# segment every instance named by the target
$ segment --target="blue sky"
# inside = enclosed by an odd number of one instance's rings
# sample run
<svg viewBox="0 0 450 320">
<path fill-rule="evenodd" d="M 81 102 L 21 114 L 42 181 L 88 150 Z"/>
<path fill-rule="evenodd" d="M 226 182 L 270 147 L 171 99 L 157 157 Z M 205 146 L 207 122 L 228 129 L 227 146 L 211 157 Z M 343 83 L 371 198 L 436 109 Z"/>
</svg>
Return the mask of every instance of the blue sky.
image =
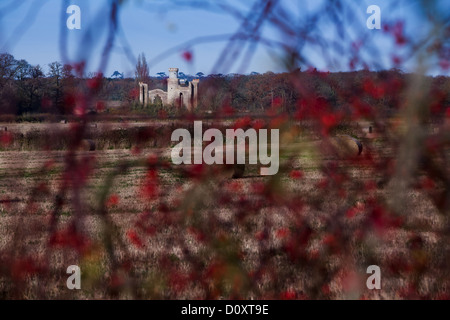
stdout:
<svg viewBox="0 0 450 320">
<path fill-rule="evenodd" d="M 281 61 L 285 57 L 280 50 L 269 51 L 261 44 L 257 45 L 250 61 L 243 63 L 241 59 L 225 68 L 220 68 L 220 55 L 227 45 L 225 38 L 238 30 L 241 22 L 233 16 L 220 10 L 209 10 L 203 3 L 214 3 L 214 0 L 196 1 L 196 5 L 176 9 L 167 7 L 168 0 L 127 0 L 121 7 L 119 19 L 121 28 L 104 74 L 108 76 L 117 70 L 133 77 L 135 59 L 139 53 L 145 53 L 153 75 L 170 67 L 179 67 L 182 72 L 194 74 L 200 71 L 206 74 L 213 72 L 228 72 L 248 73 L 252 71 L 263 73 L 269 71 L 280 72 L 287 68 Z M 109 13 L 106 9 L 109 0 L 0 0 L 0 51 L 6 51 L 14 55 L 16 59 L 24 59 L 34 65 L 39 64 L 45 68 L 51 61 L 62 61 L 60 45 L 61 24 L 70 16 L 66 12 L 67 5 L 74 4 L 81 8 L 81 30 L 66 30 L 70 62 L 87 59 L 87 71 L 97 71 L 103 46 L 106 41 Z M 412 40 L 424 37 L 430 28 L 416 1 L 365 0 L 352 3 L 351 10 L 343 9 L 347 14 L 340 23 L 348 36 L 344 47 L 350 48 L 351 42 L 360 39 L 364 42 L 358 55 L 363 58 L 371 68 L 386 69 L 393 67 L 392 56 L 406 54 L 405 49 L 395 46 L 393 40 L 380 30 L 368 30 L 365 23 L 370 14 L 365 13 L 368 6 L 373 4 L 380 6 L 382 25 L 399 20 L 404 21 L 406 33 Z M 323 12 L 329 10 L 325 0 L 280 0 L 278 5 L 286 15 L 281 18 L 288 22 L 294 30 L 304 27 L 305 17 L 315 12 L 321 17 L 314 26 L 317 37 L 322 37 L 327 45 L 320 47 L 311 43 L 300 47 L 309 64 L 322 70 L 347 71 L 351 51 L 339 52 L 330 44 L 338 38 L 338 28 L 327 20 Z M 283 33 L 266 22 L 262 28 L 261 36 L 291 45 L 298 40 Z M 232 6 L 244 15 L 248 15 L 255 0 L 222 0 L 216 2 Z M 199 43 L 195 45 L 179 46 L 193 39 L 221 35 L 220 41 Z M 416 59 L 410 59 L 401 66 L 406 71 L 414 71 L 417 65 Z M 428 58 L 430 65 L 428 72 L 448 74 L 436 68 L 437 60 Z M 450 12 L 449 1 L 442 0 L 440 6 L 441 12 Z M 193 53 L 192 62 L 187 62 L 181 55 L 186 50 Z M 127 55 L 124 50 L 125 38 L 129 50 Z M 401 3 L 393 10 L 392 3 Z M 243 50 L 249 44 L 241 43 Z M 177 0 L 186 3 L 190 0 Z M 342 1 L 344 5 L 352 2 Z"/>
</svg>

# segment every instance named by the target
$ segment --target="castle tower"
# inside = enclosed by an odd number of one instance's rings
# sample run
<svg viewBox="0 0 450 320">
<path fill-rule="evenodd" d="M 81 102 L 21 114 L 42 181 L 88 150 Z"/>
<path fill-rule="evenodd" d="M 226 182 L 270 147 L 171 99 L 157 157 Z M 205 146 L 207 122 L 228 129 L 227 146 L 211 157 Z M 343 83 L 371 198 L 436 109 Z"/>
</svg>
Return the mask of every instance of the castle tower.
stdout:
<svg viewBox="0 0 450 320">
<path fill-rule="evenodd" d="M 191 93 L 191 109 L 195 109 L 198 105 L 198 87 L 199 79 L 193 79 L 191 82 L 191 88 L 192 86 Z"/>
<path fill-rule="evenodd" d="M 177 68 L 169 68 L 168 89 L 167 93 L 168 99 L 168 103 L 171 104 L 175 103 L 179 98 L 178 95 L 178 89 L 179 85 L 178 74 L 179 69 Z"/>
<path fill-rule="evenodd" d="M 149 102 L 149 95 L 148 84 L 147 84 L 140 82 L 139 83 L 139 100 L 141 104 L 147 105 Z"/>
<path fill-rule="evenodd" d="M 178 73 L 179 69 L 177 68 L 169 68 L 169 79 L 174 79 L 178 80 Z"/>
</svg>

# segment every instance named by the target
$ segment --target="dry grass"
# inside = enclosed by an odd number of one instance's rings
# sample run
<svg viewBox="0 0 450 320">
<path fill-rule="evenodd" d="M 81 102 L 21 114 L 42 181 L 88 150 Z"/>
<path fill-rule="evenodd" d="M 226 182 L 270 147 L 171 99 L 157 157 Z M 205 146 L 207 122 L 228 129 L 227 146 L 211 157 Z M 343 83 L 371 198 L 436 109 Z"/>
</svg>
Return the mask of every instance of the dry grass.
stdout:
<svg viewBox="0 0 450 320">
<path fill-rule="evenodd" d="M 52 275 L 41 289 L 47 297 L 80 298 L 101 298 L 106 296 L 102 283 L 109 281 L 108 260 L 101 245 L 104 221 L 97 215 L 99 195 L 109 174 L 121 163 L 127 162 L 135 164 L 114 180 L 111 190 L 118 195 L 119 203 L 108 208 L 110 217 L 127 248 L 118 248 L 117 257 L 128 255 L 133 259 L 139 285 L 144 295 L 155 298 L 195 298 L 201 290 L 193 285 L 190 290 L 179 295 L 162 290 L 164 281 L 158 277 L 157 261 L 163 254 L 168 255 L 183 268 L 190 268 L 183 261 L 186 248 L 193 255 L 212 255 L 210 248 L 197 241 L 193 235 L 185 234 L 179 242 L 179 232 L 185 232 L 182 225 L 160 230 L 156 236 L 145 238 L 144 249 L 135 248 L 125 236 L 127 231 L 133 228 L 138 217 L 144 212 L 152 212 L 158 204 L 156 200 L 140 200 L 140 192 L 147 170 L 142 159 L 148 159 L 152 154 L 167 155 L 167 149 L 146 148 L 139 155 L 128 149 L 103 150 L 76 153 L 78 158 L 95 157 L 95 166 L 83 193 L 85 218 L 83 222 L 84 232 L 90 236 L 95 244 L 92 251 L 79 262 L 76 253 L 56 250 L 52 255 Z M 49 217 L 61 178 L 60 174 L 64 164 L 65 151 L 3 151 L 0 158 L 0 199 L 14 199 L 8 204 L 0 203 L 0 252 L 13 245 L 14 235 L 18 232 L 26 236 L 20 239 L 20 246 L 25 252 L 43 254 L 47 242 Z M 235 196 L 251 202 L 260 201 L 261 197 L 254 193 L 254 183 L 267 181 L 267 177 L 257 176 L 257 167 L 249 167 L 242 179 L 232 180 L 225 175 L 212 175 L 213 179 L 200 187 L 173 170 L 164 169 L 159 172 L 160 185 L 158 200 L 172 207 L 188 208 L 192 204 L 180 202 L 192 200 L 193 215 L 188 217 L 203 223 L 214 220 L 219 221 L 224 233 L 239 245 L 245 258 L 242 268 L 249 271 L 260 263 L 260 246 L 254 234 L 269 225 L 271 232 L 268 237 L 268 246 L 275 254 L 282 251 L 281 242 L 276 234 L 277 230 L 293 228 L 289 223 L 294 213 L 285 205 L 264 208 L 242 225 L 236 225 L 236 211 L 216 201 L 221 188 L 230 188 L 234 182 L 239 184 L 239 191 Z M 367 276 L 364 268 L 375 258 L 381 261 L 394 256 L 406 256 L 411 233 L 418 235 L 424 240 L 422 252 L 428 264 L 434 265 L 438 250 L 445 252 L 449 249 L 441 233 L 447 222 L 438 212 L 428 198 L 418 191 L 411 191 L 406 194 L 407 201 L 404 209 L 405 223 L 403 229 L 388 230 L 382 235 L 374 234 L 360 242 L 356 239 L 349 239 L 353 251 L 344 257 L 352 257 L 356 265 L 358 284 L 350 291 L 343 290 L 338 275 L 330 281 L 330 297 L 336 299 L 357 298 L 363 295 L 368 298 L 397 299 L 399 290 L 405 285 L 404 275 L 385 272 L 383 276 L 383 289 L 379 291 L 368 291 L 363 285 Z M 317 165 L 318 153 L 304 152 L 290 163 L 290 167 L 303 170 L 303 177 L 299 180 L 291 178 L 287 172 L 280 173 L 284 189 L 293 194 L 316 194 L 317 184 L 326 177 Z M 358 217 L 350 221 L 347 217 L 328 214 L 348 205 L 349 198 L 340 198 L 331 193 L 319 203 L 306 203 L 301 216 L 319 233 L 329 219 L 336 219 L 336 228 L 354 228 L 363 217 Z M 301 293 L 303 288 L 309 288 L 315 285 L 314 273 L 305 266 L 300 270 L 281 255 L 274 260 L 282 274 L 295 275 L 290 280 L 294 289 Z M 83 272 L 83 290 L 76 293 L 65 290 L 65 268 L 71 264 L 81 264 Z M 355 166 L 349 161 L 341 160 L 340 165 L 347 168 L 354 186 L 374 179 L 373 172 L 362 166 Z M 346 263 L 339 255 L 331 253 L 323 261 L 325 269 L 331 271 Z M 65 225 L 74 213 L 70 193 L 61 210 L 61 225 Z M 28 201 L 34 187 L 43 182 L 48 182 L 48 190 L 36 199 L 30 210 Z M 439 286 L 430 267 L 420 290 L 427 292 Z M 44 285 L 32 277 L 29 282 L 29 298 L 36 298 L 37 287 Z M 307 251 L 311 253 L 321 249 L 322 238 L 315 238 L 310 241 Z M 0 280 L 0 297 L 9 295 L 10 284 Z M 120 297 L 131 297 L 131 283 L 126 283 Z M 389 198 L 387 188 L 380 188 L 375 191 L 381 198 Z M 44 174 L 39 172 L 50 160 L 52 169 Z M 268 284 L 263 278 L 258 286 L 262 293 Z M 249 297 L 259 296 L 253 289 L 248 292 Z M 299 146 L 312 145 L 303 141 Z M 196 208 L 199 198 L 202 206 Z M 21 130 L 27 130 L 24 125 L 20 125 Z"/>
</svg>

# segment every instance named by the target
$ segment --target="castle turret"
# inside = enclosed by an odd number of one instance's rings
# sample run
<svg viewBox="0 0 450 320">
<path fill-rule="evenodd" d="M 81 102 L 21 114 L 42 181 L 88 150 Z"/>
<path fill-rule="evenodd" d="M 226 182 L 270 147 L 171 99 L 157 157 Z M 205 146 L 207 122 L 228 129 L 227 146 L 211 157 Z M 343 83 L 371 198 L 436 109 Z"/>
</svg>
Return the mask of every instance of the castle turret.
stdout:
<svg viewBox="0 0 450 320">
<path fill-rule="evenodd" d="M 191 82 L 192 90 L 191 103 L 192 109 L 195 109 L 198 105 L 198 87 L 199 79 L 193 79 Z"/>
<path fill-rule="evenodd" d="M 149 97 L 148 84 L 142 83 L 144 82 L 139 82 L 139 99 L 141 104 L 147 105 L 149 102 Z"/>
<path fill-rule="evenodd" d="M 169 68 L 169 79 L 177 79 L 178 81 L 178 73 L 179 69 L 177 68 Z"/>
<path fill-rule="evenodd" d="M 169 68 L 168 89 L 167 94 L 168 92 L 168 101 L 170 104 L 175 103 L 178 98 L 179 100 L 178 93 L 178 85 L 179 87 L 178 73 L 179 69 L 177 68 Z"/>
</svg>

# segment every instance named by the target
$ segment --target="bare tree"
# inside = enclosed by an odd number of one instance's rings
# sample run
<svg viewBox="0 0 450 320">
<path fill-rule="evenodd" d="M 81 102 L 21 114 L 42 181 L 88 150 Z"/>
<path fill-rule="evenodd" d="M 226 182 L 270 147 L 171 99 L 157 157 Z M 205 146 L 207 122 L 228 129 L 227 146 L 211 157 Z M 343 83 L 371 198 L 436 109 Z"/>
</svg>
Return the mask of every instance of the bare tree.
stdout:
<svg viewBox="0 0 450 320">
<path fill-rule="evenodd" d="M 14 78 L 16 72 L 17 62 L 11 54 L 5 53 L 1 53 L 0 56 L 0 79 L 5 80 L 9 80 Z"/>
<path fill-rule="evenodd" d="M 63 89 L 62 85 L 63 71 L 63 65 L 59 62 L 56 61 L 49 64 L 49 71 L 46 76 L 51 79 L 50 86 L 50 87 L 52 91 L 52 97 L 54 105 L 58 107 L 58 108 L 62 108 L 62 95 Z"/>
<path fill-rule="evenodd" d="M 143 53 L 138 56 L 138 60 L 136 66 L 135 74 L 136 80 L 137 82 L 141 82 L 148 83 L 150 79 L 149 74 L 150 74 L 149 69 L 144 53 Z"/>
</svg>

